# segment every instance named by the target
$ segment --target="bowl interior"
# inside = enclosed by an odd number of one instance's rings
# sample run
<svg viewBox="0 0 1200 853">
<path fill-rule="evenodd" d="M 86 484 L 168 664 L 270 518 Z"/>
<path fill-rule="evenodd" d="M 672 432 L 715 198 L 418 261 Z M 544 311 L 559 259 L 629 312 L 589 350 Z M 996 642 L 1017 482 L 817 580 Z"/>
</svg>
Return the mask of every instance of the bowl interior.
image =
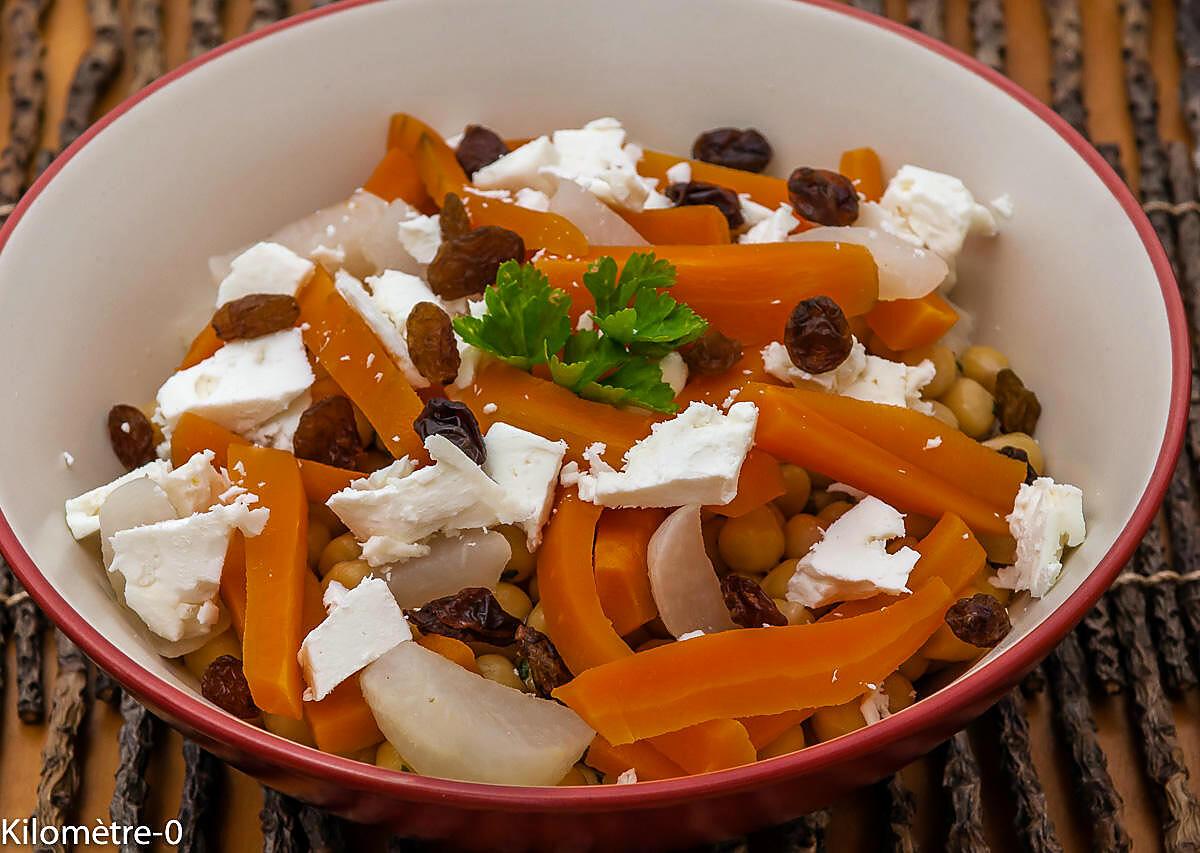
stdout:
<svg viewBox="0 0 1200 853">
<path fill-rule="evenodd" d="M 213 291 L 205 261 L 350 193 L 382 153 L 388 114 L 411 111 L 448 134 L 476 121 L 517 137 L 613 114 L 625 121 L 633 139 L 651 147 L 685 152 L 698 132 L 717 125 L 758 126 L 775 146 L 775 173 L 803 164 L 835 167 L 841 149 L 876 146 L 889 172 L 906 162 L 960 175 L 981 199 L 1009 193 L 1017 213 L 997 240 L 972 240 L 953 296 L 979 316 L 976 341 L 1000 347 L 1045 406 L 1038 432 L 1055 478 L 1082 486 L 1090 534 L 1050 596 L 1023 608 L 1012 634 L 984 665 L 1021 640 L 1071 594 L 1113 544 L 1145 490 L 1164 437 L 1171 386 L 1171 344 L 1162 292 L 1142 241 L 1109 189 L 1058 133 L 985 79 L 893 33 L 824 8 L 783 0 L 609 0 L 564 5 L 554 0 L 396 0 L 345 9 L 247 44 L 180 77 L 139 102 L 74 155 L 25 212 L 0 255 L 0 363 L 5 365 L 6 440 L 0 448 L 0 506 L 25 551 L 74 610 L 153 677 L 190 691 L 190 677 L 158 656 L 113 603 L 93 552 L 73 542 L 62 521 L 62 501 L 118 474 L 102 423 L 112 403 L 149 401 L 211 309 Z"/>
</svg>

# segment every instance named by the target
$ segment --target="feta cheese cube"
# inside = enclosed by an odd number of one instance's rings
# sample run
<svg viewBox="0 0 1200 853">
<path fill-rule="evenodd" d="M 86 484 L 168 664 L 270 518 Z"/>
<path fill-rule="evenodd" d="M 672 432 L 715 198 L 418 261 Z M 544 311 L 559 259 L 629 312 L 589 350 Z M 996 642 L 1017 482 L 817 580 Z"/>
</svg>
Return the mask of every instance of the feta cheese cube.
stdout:
<svg viewBox="0 0 1200 853">
<path fill-rule="evenodd" d="M 301 418 L 306 410 L 312 405 L 312 395 L 306 391 L 294 400 L 284 411 L 268 420 L 246 436 L 253 444 L 291 452 L 293 451 L 293 440 Z"/>
<path fill-rule="evenodd" d="M 548 195 L 541 191 L 527 187 L 523 187 L 516 192 L 515 199 L 515 204 L 521 207 L 541 212 L 547 212 L 550 208 L 550 199 Z"/>
<path fill-rule="evenodd" d="M 745 225 L 751 228 L 767 220 L 776 212 L 769 208 L 754 201 L 748 193 L 739 194 L 740 209 Z"/>
<path fill-rule="evenodd" d="M 344 271 L 339 271 L 335 279 L 335 286 L 338 292 L 352 309 L 361 317 L 375 335 L 411 385 L 416 388 L 428 387 L 429 383 L 413 364 L 408 352 L 405 326 L 395 324 L 360 281 Z M 393 275 L 415 278 L 398 272 Z"/>
<path fill-rule="evenodd" d="M 521 523 L 526 533 L 529 551 L 534 552 L 541 542 L 541 530 L 548 518 L 557 486 L 559 473 L 567 448 L 564 441 L 553 441 L 502 422 L 496 422 L 489 428 L 484 438 L 486 453 L 483 471 L 506 492 L 522 513 Z"/>
<path fill-rule="evenodd" d="M 689 183 L 692 179 L 692 171 L 690 163 L 685 160 L 677 163 L 667 169 L 665 175 L 668 184 L 683 183 Z"/>
<path fill-rule="evenodd" d="M 799 226 L 800 222 L 790 204 L 783 203 L 767 217 L 754 225 L 745 233 L 738 238 L 738 242 L 748 244 L 782 242 L 786 241 L 792 230 Z"/>
<path fill-rule="evenodd" d="M 315 268 L 314 263 L 278 243 L 260 242 L 246 250 L 232 260 L 230 270 L 219 285 L 216 307 L 220 307 L 228 302 L 253 294 L 283 294 L 294 296 L 311 276 Z"/>
<path fill-rule="evenodd" d="M 1047 594 L 1057 581 L 1062 571 L 1062 554 L 1064 547 L 1076 547 L 1084 541 L 1086 531 L 1082 505 L 1082 491 L 1075 486 L 1055 483 L 1050 477 L 1039 477 L 1031 484 L 1021 484 L 1012 511 L 1007 517 L 1010 530 L 1017 542 L 1016 562 L 1011 566 L 1000 568 L 994 582 L 997 587 L 1019 590 L 1028 590 L 1033 597 L 1039 598 Z"/>
<path fill-rule="evenodd" d="M 236 528 L 250 537 L 261 533 L 269 514 L 266 508 L 249 509 L 250 496 L 243 496 L 230 505 L 217 505 L 205 512 L 121 530 L 111 537 L 113 556 L 109 571 L 123 576 L 125 602 L 155 634 L 170 641 L 205 635 L 210 631 L 219 611 L 216 601 L 230 535 Z"/>
<path fill-rule="evenodd" d="M 300 330 L 293 328 L 252 339 L 232 341 L 224 345 L 211 357 L 170 377 L 158 392 L 155 419 L 168 435 L 182 414 L 191 411 L 237 433 L 245 435 L 287 409 L 295 399 L 309 389 L 315 379 L 307 357 Z"/>
<path fill-rule="evenodd" d="M 367 577 L 350 591 L 335 581 L 330 584 L 323 600 L 328 612 L 327 617 L 304 638 L 297 656 L 308 688 L 303 695 L 304 701 L 320 701 L 344 681 L 401 643 L 412 639 L 412 632 L 387 583 L 379 578 Z"/>
<path fill-rule="evenodd" d="M 555 190 L 554 181 L 542 173 L 542 169 L 558 163 L 558 154 L 549 136 L 539 136 L 475 172 L 472 178 L 474 185 L 482 189 L 505 189 L 515 191 L 528 187 L 549 194 Z"/>
<path fill-rule="evenodd" d="M 662 376 L 662 381 L 670 386 L 676 397 L 681 393 L 688 379 L 688 367 L 682 356 L 676 351 L 672 351 L 659 361 L 659 366 Z"/>
<path fill-rule="evenodd" d="M 829 392 L 865 401 L 908 408 L 927 414 L 932 414 L 932 404 L 920 398 L 920 391 L 934 378 L 936 371 L 931 361 L 925 359 L 919 365 L 912 366 L 867 354 L 864 346 L 855 338 L 850 353 L 844 362 L 833 370 L 820 374 L 810 374 L 795 366 L 785 346 L 779 342 L 772 342 L 761 352 L 766 372 L 780 380 L 800 386 L 814 384 Z"/>
<path fill-rule="evenodd" d="M 436 215 L 418 215 L 400 222 L 398 226 L 398 237 L 402 245 L 412 258 L 421 264 L 429 264 L 436 255 L 441 243 L 440 218 Z"/>
<path fill-rule="evenodd" d="M 735 403 L 726 414 L 714 406 L 693 402 L 685 411 L 670 420 L 652 425 L 651 435 L 638 442 L 626 453 L 624 470 L 618 473 L 602 459 L 603 445 L 595 445 L 584 452 L 591 470 L 578 476 L 579 495 L 583 499 L 603 506 L 620 507 L 675 507 L 691 504 L 711 505 L 728 503 L 734 499 L 741 467 L 752 444 L 758 416 L 757 407 L 751 403 Z"/>
<path fill-rule="evenodd" d="M 884 549 L 889 540 L 905 535 L 904 516 L 891 506 L 873 497 L 866 497 L 829 526 L 824 535 L 797 564 L 796 570 L 788 582 L 787 599 L 811 608 L 820 607 L 837 602 L 867 598 L 880 593 L 895 594 L 908 593 L 907 580 L 920 555 L 907 545 L 892 555 Z"/>
<path fill-rule="evenodd" d="M 65 514 L 66 522 L 75 540 L 82 540 L 98 532 L 100 528 L 99 513 L 104 500 L 114 491 L 129 482 L 156 474 L 161 476 L 170 471 L 170 463 L 162 460 L 154 460 L 140 467 L 128 472 L 109 483 L 95 488 L 65 502 Z"/>
</svg>

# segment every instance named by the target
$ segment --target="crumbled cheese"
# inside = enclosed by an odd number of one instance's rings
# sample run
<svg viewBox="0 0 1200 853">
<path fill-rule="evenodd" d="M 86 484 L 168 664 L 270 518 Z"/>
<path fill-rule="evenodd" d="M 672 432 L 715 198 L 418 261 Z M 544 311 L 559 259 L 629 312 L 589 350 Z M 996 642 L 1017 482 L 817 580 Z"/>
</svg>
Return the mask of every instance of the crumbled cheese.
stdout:
<svg viewBox="0 0 1200 853">
<path fill-rule="evenodd" d="M 154 460 L 144 465 L 128 472 L 109 483 L 95 488 L 65 502 L 65 514 L 66 522 L 74 538 L 79 541 L 98 532 L 100 528 L 99 515 L 100 509 L 105 499 L 117 489 L 134 480 L 152 475 L 165 476 L 171 469 L 169 462 L 161 460 Z"/>
<path fill-rule="evenodd" d="M 294 296 L 311 276 L 315 268 L 315 264 L 278 243 L 260 242 L 246 250 L 232 260 L 230 270 L 219 285 L 216 306 L 220 307 L 228 302 L 253 294 L 283 294 Z"/>
<path fill-rule="evenodd" d="M 266 508 L 249 509 L 247 496 L 243 496 L 230 505 L 217 505 L 205 512 L 122 530 L 112 536 L 113 559 L 109 571 L 123 576 L 125 602 L 155 634 L 169 641 L 201 636 L 210 632 L 215 621 L 220 578 L 231 533 L 237 528 L 250 537 L 261 533 L 270 512 Z"/>
<path fill-rule="evenodd" d="M 925 450 L 935 449 L 941 446 L 943 441 L 941 436 L 936 436 L 927 440 L 923 448 Z"/>
<path fill-rule="evenodd" d="M 328 270 L 335 271 L 341 268 L 345 264 L 346 254 L 345 247 L 340 244 L 330 247 L 319 243 L 309 254 L 310 258 Z"/>
<path fill-rule="evenodd" d="M 1012 511 L 1007 517 L 1010 530 L 1017 542 L 1016 563 L 999 569 L 994 584 L 999 587 L 1017 590 L 1028 590 L 1035 599 L 1046 595 L 1058 580 L 1062 570 L 1061 558 L 1064 547 L 1075 547 L 1083 542 L 1086 534 L 1082 503 L 1082 491 L 1075 486 L 1055 483 L 1050 477 L 1039 477 L 1031 484 L 1021 484 Z"/>
<path fill-rule="evenodd" d="M 563 488 L 574 488 L 578 486 L 581 475 L 581 471 L 578 463 L 574 461 L 569 461 L 561 467 L 559 480 L 560 484 Z"/>
<path fill-rule="evenodd" d="M 595 331 L 595 319 L 594 314 L 591 309 L 585 309 L 580 315 L 576 322 L 576 330 L 581 331 Z"/>
<path fill-rule="evenodd" d="M 829 526 L 824 535 L 797 564 L 796 570 L 788 582 L 787 599 L 811 608 L 820 607 L 836 602 L 866 598 L 881 593 L 898 594 L 908 592 L 907 580 L 920 555 L 907 546 L 890 555 L 885 548 L 888 540 L 905 535 L 904 516 L 892 507 L 873 497 L 866 497 Z"/>
<path fill-rule="evenodd" d="M 659 366 L 663 381 L 669 386 L 677 397 L 682 391 L 688 379 L 688 367 L 682 356 L 676 351 L 672 351 L 659 361 Z"/>
<path fill-rule="evenodd" d="M 766 221 L 777 212 L 754 201 L 748 193 L 739 194 L 740 209 L 745 225 L 751 229 L 761 223 Z"/>
<path fill-rule="evenodd" d="M 683 183 L 690 183 L 692 179 L 692 171 L 690 163 L 685 160 L 677 163 L 667 169 L 665 175 L 668 184 Z"/>
<path fill-rule="evenodd" d="M 890 716 L 889 700 L 883 689 L 879 687 L 864 695 L 860 705 L 860 711 L 867 725 L 872 725 Z"/>
<path fill-rule="evenodd" d="M 402 246 L 414 260 L 421 264 L 428 264 L 434 259 L 441 242 L 440 220 L 438 215 L 418 215 L 400 222 L 398 226 L 398 237 Z"/>
<path fill-rule="evenodd" d="M 543 437 L 499 421 L 489 428 L 484 438 L 486 454 L 483 471 L 508 494 L 510 500 L 520 507 L 521 516 L 518 521 L 526 532 L 529 551 L 534 552 L 540 544 L 542 528 L 548 518 L 557 486 L 559 473 L 567 448 L 564 441 L 551 441 Z"/>
<path fill-rule="evenodd" d="M 687 632 L 686 632 L 679 635 L 676 639 L 680 642 L 700 637 L 705 636 L 705 631 L 699 629 Z"/>
<path fill-rule="evenodd" d="M 820 374 L 810 374 L 795 366 L 785 346 L 779 342 L 772 342 L 761 351 L 766 372 L 775 377 L 795 385 L 814 384 L 829 392 L 870 402 L 909 408 L 927 414 L 933 413 L 932 404 L 920 398 L 921 390 L 934 379 L 937 370 L 928 358 L 913 366 L 867 354 L 864 346 L 854 338 L 850 354 L 844 362 L 833 370 Z"/>
<path fill-rule="evenodd" d="M 616 784 L 633 784 L 638 782 L 637 772 L 633 767 L 620 773 L 616 780 Z"/>
<path fill-rule="evenodd" d="M 541 191 L 527 187 L 523 187 L 517 191 L 514 200 L 516 205 L 525 208 L 541 212 L 547 212 L 550 208 L 550 199 L 548 195 Z"/>
<path fill-rule="evenodd" d="M 155 418 L 168 436 L 181 415 L 192 411 L 238 434 L 246 434 L 287 409 L 296 398 L 309 389 L 315 379 L 307 357 L 300 330 L 288 329 L 253 339 L 231 341 L 199 364 L 176 373 L 165 382 L 158 392 Z"/>
<path fill-rule="evenodd" d="M 738 242 L 748 244 L 783 242 L 800 223 L 790 203 L 783 203 L 766 218 L 755 224 L 744 234 L 738 238 Z"/>
<path fill-rule="evenodd" d="M 743 462 L 752 444 L 758 416 L 757 407 L 751 403 L 736 403 L 725 415 L 715 406 L 694 402 L 672 420 L 653 424 L 651 435 L 639 441 L 624 455 L 624 471 L 615 471 L 602 459 L 603 445 L 589 447 L 584 455 L 591 470 L 578 476 L 580 498 L 603 506 L 626 507 L 676 507 L 688 504 L 725 505 L 736 497 L 738 479 Z"/>
<path fill-rule="evenodd" d="M 264 423 L 246 436 L 255 445 L 274 448 L 288 452 L 293 452 L 293 440 L 301 418 L 306 410 L 312 405 L 312 395 L 307 391 L 298 397 L 282 412 Z"/>
<path fill-rule="evenodd" d="M 493 414 L 498 410 L 499 406 L 495 403 L 486 403 L 482 409 L 485 414 Z"/>
<path fill-rule="evenodd" d="M 328 611 L 327 617 L 304 638 L 297 656 L 308 688 L 303 695 L 304 701 L 320 701 L 344 681 L 401 643 L 412 639 L 412 631 L 385 580 L 368 576 L 350 591 L 337 582 L 331 582 L 322 600 Z"/>
<path fill-rule="evenodd" d="M 726 411 L 732 406 L 741 392 L 742 388 L 732 388 L 721 404 L 721 408 Z"/>
<path fill-rule="evenodd" d="M 418 388 L 428 387 L 429 383 L 412 362 L 407 347 L 406 324 L 408 315 L 418 302 L 431 301 L 440 305 L 440 301 L 419 277 L 399 271 L 386 271 L 379 276 L 368 278 L 366 283 L 371 285 L 371 292 L 357 279 L 343 271 L 336 274 L 335 285 L 339 293 L 371 329 L 413 387 Z"/>
</svg>

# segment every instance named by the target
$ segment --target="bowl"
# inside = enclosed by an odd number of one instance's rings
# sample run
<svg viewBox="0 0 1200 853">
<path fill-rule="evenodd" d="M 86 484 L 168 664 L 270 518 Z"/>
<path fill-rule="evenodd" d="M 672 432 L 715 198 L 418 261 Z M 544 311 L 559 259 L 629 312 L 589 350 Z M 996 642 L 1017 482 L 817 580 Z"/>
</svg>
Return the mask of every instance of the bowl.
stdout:
<svg viewBox="0 0 1200 853">
<path fill-rule="evenodd" d="M 658 849 L 714 840 L 796 816 L 883 776 L 936 745 L 1002 695 L 1080 619 L 1129 558 L 1161 499 L 1180 445 L 1188 393 L 1189 363 L 1182 303 L 1162 251 L 1136 201 L 1091 147 L 1034 98 L 966 56 L 892 23 L 830 4 L 771 0 L 506 0 L 395 0 L 344 3 L 276 25 L 191 62 L 108 114 L 41 177 L 0 232 L 0 344 L 7 439 L 0 448 L 0 544 L 34 599 L 88 654 L 154 710 L 217 755 L 279 789 L 359 821 L 388 822 L 401 832 L 480 849 Z M 983 199 L 1009 193 L 1017 214 L 995 241 L 976 240 L 962 259 L 956 298 L 980 317 L 976 340 L 1002 348 L 1046 406 L 1039 432 L 1057 478 L 1083 487 L 1090 534 L 1049 596 L 1017 608 L 1012 635 L 955 682 L 903 712 L 837 740 L 744 768 L 668 782 L 575 789 L 499 787 L 397 774 L 297 745 L 228 716 L 202 699 L 184 670 L 159 658 L 118 611 L 92 553 L 72 541 L 62 520 L 62 501 L 119 473 L 101 424 L 112 402 L 150 400 L 213 304 L 206 260 L 349 194 L 381 155 L 388 114 L 412 111 L 448 134 L 475 120 L 517 137 L 616 114 L 646 146 L 686 152 L 696 132 L 718 125 L 758 126 L 774 144 L 778 170 L 801 164 L 833 166 L 841 149 L 872 144 L 891 170 L 909 161 L 958 175 Z"/>
</svg>

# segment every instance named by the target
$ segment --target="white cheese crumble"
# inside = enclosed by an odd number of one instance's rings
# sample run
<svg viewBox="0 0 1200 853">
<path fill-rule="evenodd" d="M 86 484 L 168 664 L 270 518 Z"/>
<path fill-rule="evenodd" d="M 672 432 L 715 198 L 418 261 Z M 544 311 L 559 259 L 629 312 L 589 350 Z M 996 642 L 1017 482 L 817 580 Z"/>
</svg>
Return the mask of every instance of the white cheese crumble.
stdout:
<svg viewBox="0 0 1200 853">
<path fill-rule="evenodd" d="M 864 695 L 860 704 L 860 711 L 866 724 L 871 725 L 877 723 L 891 715 L 888 698 L 882 687 L 879 687 Z"/>
<path fill-rule="evenodd" d="M 738 243 L 749 244 L 785 242 L 792 230 L 799 226 L 800 221 L 795 215 L 792 206 L 787 203 L 783 203 L 767 217 L 753 225 L 749 230 L 738 238 Z"/>
<path fill-rule="evenodd" d="M 866 497 L 830 525 L 823 536 L 797 564 L 796 570 L 788 582 L 787 599 L 813 609 L 837 602 L 867 598 L 880 593 L 898 594 L 908 592 L 907 580 L 920 555 L 907 545 L 894 554 L 887 554 L 886 544 L 891 539 L 905 535 L 904 516 L 891 506 L 873 497 Z"/>
<path fill-rule="evenodd" d="M 1058 580 L 1062 570 L 1062 554 L 1064 547 L 1075 547 L 1083 542 L 1086 534 L 1081 490 L 1075 486 L 1055 483 L 1050 477 L 1039 477 L 1031 484 L 1022 484 L 1017 494 L 1013 510 L 1007 517 L 1010 530 L 1017 542 L 1016 562 L 1011 566 L 1000 568 L 993 583 L 998 587 L 1019 590 L 1028 590 L 1036 599 L 1046 595 Z"/>
<path fill-rule="evenodd" d="M 687 365 L 680 353 L 673 350 L 659 361 L 659 366 L 663 382 L 670 386 L 675 396 L 680 394 L 686 384 L 689 375 Z"/>
<path fill-rule="evenodd" d="M 593 445 L 584 452 L 591 470 L 578 476 L 579 495 L 584 500 L 609 507 L 677 507 L 689 504 L 724 505 L 735 499 L 741 466 L 752 444 L 758 416 L 757 407 L 751 403 L 736 403 L 724 415 L 717 407 L 693 401 L 682 413 L 670 420 L 654 424 L 650 435 L 636 443 L 624 456 L 624 471 L 617 472 L 602 459 L 604 445 Z"/>
<path fill-rule="evenodd" d="M 548 195 L 541 191 L 527 187 L 523 187 L 516 192 L 514 199 L 515 205 L 525 208 L 541 212 L 547 212 L 550 208 L 550 199 Z"/>
<path fill-rule="evenodd" d="M 680 642 L 704 636 L 705 636 L 706 631 L 699 629 L 687 632 L 686 632 L 679 635 L 676 639 Z"/>
<path fill-rule="evenodd" d="M 936 436 L 927 440 L 923 448 L 925 450 L 935 449 L 941 446 L 943 442 L 942 436 Z"/>
<path fill-rule="evenodd" d="M 616 780 L 616 784 L 632 784 L 638 781 L 636 770 L 633 767 L 620 773 Z"/>
<path fill-rule="evenodd" d="M 685 160 L 677 163 L 667 169 L 665 175 L 668 184 L 683 183 L 690 183 L 692 179 L 692 171 L 690 163 Z"/>
<path fill-rule="evenodd" d="M 293 440 L 303 414 L 312 404 L 312 395 L 306 391 L 294 400 L 284 411 L 265 422 L 245 436 L 255 445 L 277 449 L 289 452 L 293 452 Z"/>
<path fill-rule="evenodd" d="M 386 581 L 368 576 L 350 591 L 337 582 L 331 582 L 322 600 L 328 613 L 326 618 L 304 638 L 297 656 L 308 688 L 303 695 L 304 701 L 320 701 L 344 681 L 401 643 L 412 639 L 412 632 Z"/>
<path fill-rule="evenodd" d="M 559 473 L 567 448 L 564 441 L 552 441 L 535 434 L 504 423 L 494 423 L 484 437 L 486 454 L 483 471 L 508 494 L 509 498 L 518 508 L 521 517 L 519 521 L 526 533 L 529 552 L 534 552 L 541 543 L 541 530 L 549 516 L 558 481 Z"/>
<path fill-rule="evenodd" d="M 755 226 L 766 221 L 776 212 L 769 208 L 754 201 L 748 193 L 739 194 L 740 209 L 745 225 L 751 229 Z"/>
<path fill-rule="evenodd" d="M 486 414 L 493 414 L 498 410 L 499 406 L 495 403 L 486 403 L 483 407 L 483 412 Z"/>
<path fill-rule="evenodd" d="M 398 237 L 402 246 L 414 260 L 421 264 L 428 264 L 433 260 L 441 243 L 440 219 L 438 215 L 418 215 L 398 223 Z"/>
<path fill-rule="evenodd" d="M 934 379 L 936 370 L 932 362 L 927 359 L 914 366 L 867 354 L 864 346 L 854 338 L 850 354 L 836 369 L 820 374 L 810 374 L 797 367 L 792 361 L 785 345 L 779 342 L 771 342 L 761 352 L 766 373 L 794 385 L 814 384 L 829 392 L 865 401 L 908 408 L 927 414 L 932 414 L 932 404 L 920 398 L 921 390 Z"/>
<path fill-rule="evenodd" d="M 282 294 L 294 296 L 311 276 L 315 268 L 314 263 L 277 243 L 259 242 L 232 259 L 230 271 L 219 284 L 216 304 L 218 308 L 231 301 L 253 294 Z"/>
</svg>

